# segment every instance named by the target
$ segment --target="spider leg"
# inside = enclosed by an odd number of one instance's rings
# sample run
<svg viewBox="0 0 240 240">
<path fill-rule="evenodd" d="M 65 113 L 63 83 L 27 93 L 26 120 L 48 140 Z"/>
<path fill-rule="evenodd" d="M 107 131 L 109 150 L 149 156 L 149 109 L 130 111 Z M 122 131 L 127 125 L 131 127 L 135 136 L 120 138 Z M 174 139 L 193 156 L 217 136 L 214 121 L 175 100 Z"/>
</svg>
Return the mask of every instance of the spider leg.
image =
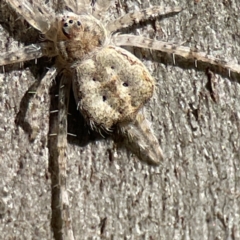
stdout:
<svg viewBox="0 0 240 240">
<path fill-rule="evenodd" d="M 167 7 L 155 6 L 149 8 L 138 11 L 133 12 L 126 14 L 123 16 L 113 21 L 108 23 L 107 28 L 110 32 L 114 32 L 120 29 L 128 27 L 132 25 L 141 21 L 146 20 L 150 18 L 155 18 L 161 15 L 164 15 L 172 13 L 177 13 L 181 11 L 183 9 L 179 7 Z"/>
<path fill-rule="evenodd" d="M 153 132 L 149 122 L 145 117 L 142 111 L 137 113 L 135 120 L 129 123 L 125 124 L 118 124 L 119 134 L 123 141 L 125 147 L 138 156 L 140 160 L 149 164 L 150 165 L 159 165 L 164 158 L 162 150 L 156 137 Z"/>
<path fill-rule="evenodd" d="M 35 1 L 32 1 L 35 3 L 30 4 L 28 1 L 24 0 L 19 1 L 17 0 L 4 0 L 21 16 L 32 26 L 44 34 L 45 33 L 50 29 L 51 25 L 51 19 L 53 18 L 52 13 L 50 13 L 48 9 L 43 5 L 45 4 L 39 4 Z"/>
<path fill-rule="evenodd" d="M 63 239 L 74 240 L 73 232 L 72 227 L 72 220 L 70 214 L 70 210 L 68 194 L 67 187 L 67 171 L 66 173 L 67 167 L 67 119 L 69 99 L 70 90 L 71 86 L 71 82 L 67 75 L 63 74 L 61 78 L 59 89 L 59 101 L 58 124 L 57 147 L 57 161 L 58 171 L 56 174 L 58 179 L 59 189 L 60 193 L 59 194 L 60 200 L 59 198 L 60 212 L 61 212 L 62 236 Z"/>
<path fill-rule="evenodd" d="M 84 14 L 89 13 L 91 8 L 90 3 L 92 1 L 88 0 L 60 0 L 62 1 L 58 1 L 58 10 L 64 11 L 62 10 L 70 9 L 75 13 L 81 15 L 79 14 Z"/>
<path fill-rule="evenodd" d="M 197 51 L 199 50 L 193 49 L 193 50 L 188 47 L 182 46 L 176 45 L 178 44 L 163 42 L 165 41 L 160 41 L 139 36 L 124 34 L 120 35 L 117 35 L 113 36 L 113 43 L 117 46 L 133 46 L 157 50 L 164 52 L 182 57 L 186 59 L 191 59 L 202 62 L 207 63 L 211 65 L 237 73 L 240 73 L 240 65 L 231 63 L 214 57 L 203 52 Z"/>
<path fill-rule="evenodd" d="M 101 19 L 104 15 L 110 6 L 112 1 L 113 0 L 101 0 L 93 1 L 94 0 L 90 1 L 92 2 L 93 10 L 92 15 L 98 19 Z"/>
<path fill-rule="evenodd" d="M 0 55 L 0 64 L 1 66 L 15 63 L 20 62 L 22 62 L 30 60 L 39 58 L 43 56 L 43 53 L 42 48 L 40 44 L 34 44 L 30 45 L 18 50 L 19 51 L 7 52 L 5 53 Z"/>
<path fill-rule="evenodd" d="M 32 131 L 30 138 L 33 141 L 36 137 L 39 131 L 39 120 L 41 117 L 41 112 L 39 106 L 41 106 L 41 103 L 44 98 L 45 100 L 45 97 L 44 97 L 47 92 L 47 91 L 52 83 L 52 80 L 56 77 L 57 73 L 57 71 L 55 67 L 51 67 L 53 68 L 50 68 L 42 80 L 36 92 L 30 105 L 30 111 L 29 109 L 30 119 L 30 124 Z"/>
<path fill-rule="evenodd" d="M 7 52 L 3 54 L 0 55 L 0 66 L 2 66 L 15 63 L 22 62 L 39 58 L 45 56 L 52 57 L 57 55 L 57 53 L 56 53 L 52 43 L 50 42 L 46 42 L 44 43 L 36 44 L 32 44 L 28 46 L 22 48 L 16 51 L 11 52 Z"/>
<path fill-rule="evenodd" d="M 90 1 L 88 0 L 84 0 L 80 1 L 75 1 L 76 6 L 75 7 L 76 10 L 73 11 L 78 14 L 82 14 L 90 11 Z M 69 1 L 73 1 L 71 0 L 66 0 L 67 2 Z"/>
</svg>

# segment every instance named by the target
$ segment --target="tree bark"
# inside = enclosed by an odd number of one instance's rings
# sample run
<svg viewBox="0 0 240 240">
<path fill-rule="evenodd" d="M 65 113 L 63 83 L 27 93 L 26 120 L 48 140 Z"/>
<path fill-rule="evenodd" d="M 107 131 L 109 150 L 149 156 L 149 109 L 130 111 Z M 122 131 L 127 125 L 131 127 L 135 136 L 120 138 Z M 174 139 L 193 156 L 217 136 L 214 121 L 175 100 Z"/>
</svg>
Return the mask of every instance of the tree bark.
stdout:
<svg viewBox="0 0 240 240">
<path fill-rule="evenodd" d="M 146 107 L 146 112 L 164 152 L 165 160 L 161 166 L 151 167 L 139 161 L 137 157 L 123 148 L 116 150 L 111 139 L 92 140 L 86 131 L 81 130 L 81 141 L 68 140 L 68 182 L 72 221 L 75 239 L 235 239 L 240 239 L 240 177 L 239 173 L 240 163 L 239 141 L 240 125 L 240 98 L 239 75 L 225 72 L 202 63 L 198 63 L 196 68 L 194 61 L 187 61 L 176 56 L 174 65 L 173 57 L 159 52 L 133 48 L 129 49 L 145 63 L 149 70 L 156 79 L 157 84 L 154 96 Z M 51 161 L 49 154 L 49 111 L 54 109 L 53 96 L 54 90 L 42 100 L 42 117 L 39 121 L 41 131 L 34 142 L 30 142 L 27 121 L 26 122 L 28 103 L 31 96 L 28 92 L 41 78 L 50 64 L 49 59 L 39 59 L 37 64 L 32 60 L 20 66 L 16 64 L 1 69 L 0 79 L 0 230 L 2 239 L 54 239 L 51 225 L 52 209 Z M 239 14 L 240 4 L 238 0 L 207 1 L 201 0 L 180 0 L 177 4 L 185 9 L 178 14 L 165 16 L 133 26 L 125 31 L 173 42 L 178 42 L 190 47 L 197 48 L 214 56 L 237 63 L 240 55 L 239 38 L 240 31 Z M 3 53 L 38 41 L 38 33 L 32 28 L 1 0 L 0 1 L 0 48 Z M 108 13 L 109 17 L 116 16 L 120 13 L 149 6 L 143 1 L 139 6 L 140 1 L 119 1 L 120 4 L 113 5 Z M 152 5 L 174 6 L 176 1 L 172 0 L 151 0 Z M 72 119 L 70 123 L 79 125 L 82 130 L 85 126 L 82 122 Z M 206 75 L 207 66 L 213 71 L 211 77 Z"/>
</svg>

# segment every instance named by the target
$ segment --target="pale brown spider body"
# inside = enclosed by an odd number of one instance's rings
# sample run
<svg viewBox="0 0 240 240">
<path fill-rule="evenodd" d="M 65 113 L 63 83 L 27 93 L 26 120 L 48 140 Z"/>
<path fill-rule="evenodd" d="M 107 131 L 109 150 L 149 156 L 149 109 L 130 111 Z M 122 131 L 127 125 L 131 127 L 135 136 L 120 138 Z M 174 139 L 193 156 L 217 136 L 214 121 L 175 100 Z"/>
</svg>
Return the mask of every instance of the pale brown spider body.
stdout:
<svg viewBox="0 0 240 240">
<path fill-rule="evenodd" d="M 52 43 L 56 53 L 56 66 L 74 79 L 72 85 L 75 98 L 78 108 L 83 115 L 88 124 L 94 129 L 100 132 L 103 131 L 110 133 L 115 129 L 113 135 L 117 134 L 122 136 L 127 146 L 131 146 L 130 150 L 137 154 L 140 159 L 150 164 L 154 165 L 159 164 L 163 157 L 162 151 L 149 125 L 144 121 L 138 122 L 138 114 L 142 115 L 141 109 L 144 105 L 152 96 L 154 91 L 155 81 L 143 63 L 128 51 L 110 44 L 111 40 L 111 35 L 99 20 L 90 15 L 79 15 L 69 12 L 65 12 L 56 17 L 56 36 L 52 34 L 53 26 L 45 35 L 45 39 Z M 133 138 L 139 147 L 133 146 Z M 127 125 L 133 125 L 132 129 Z M 147 154 L 151 152 L 155 154 Z M 114 140 L 117 137 L 113 136 Z"/>
</svg>

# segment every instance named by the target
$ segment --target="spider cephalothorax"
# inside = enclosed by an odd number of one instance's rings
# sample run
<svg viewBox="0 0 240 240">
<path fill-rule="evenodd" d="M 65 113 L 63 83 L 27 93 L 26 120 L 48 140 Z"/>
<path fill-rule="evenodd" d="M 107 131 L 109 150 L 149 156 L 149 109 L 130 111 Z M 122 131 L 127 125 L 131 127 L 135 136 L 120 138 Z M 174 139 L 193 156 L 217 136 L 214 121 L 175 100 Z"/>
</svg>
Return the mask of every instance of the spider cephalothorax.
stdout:
<svg viewBox="0 0 240 240">
<path fill-rule="evenodd" d="M 55 43 L 58 49 L 59 56 L 64 60 L 65 64 L 73 63 L 77 60 L 82 60 L 87 55 L 91 52 L 105 45 L 107 37 L 107 32 L 101 23 L 97 19 L 90 15 L 77 15 L 70 12 L 66 12 L 65 14 L 58 17 L 59 20 L 58 25 L 59 30 L 58 31 L 58 36 Z"/>
</svg>

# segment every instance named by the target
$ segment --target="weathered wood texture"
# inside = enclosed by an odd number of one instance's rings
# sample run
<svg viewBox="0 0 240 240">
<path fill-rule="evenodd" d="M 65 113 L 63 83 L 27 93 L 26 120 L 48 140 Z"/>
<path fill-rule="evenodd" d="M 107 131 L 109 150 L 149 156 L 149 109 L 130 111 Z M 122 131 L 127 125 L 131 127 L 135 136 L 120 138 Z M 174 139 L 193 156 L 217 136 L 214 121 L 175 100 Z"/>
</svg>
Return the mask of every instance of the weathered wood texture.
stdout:
<svg viewBox="0 0 240 240">
<path fill-rule="evenodd" d="M 154 168 L 141 163 L 135 156 L 123 149 L 115 151 L 111 140 L 92 141 L 85 146 L 80 146 L 69 141 L 68 148 L 68 181 L 75 238 L 80 239 L 211 239 L 240 239 L 240 142 L 239 138 L 240 126 L 240 95 L 239 76 L 233 75 L 229 77 L 216 71 L 217 89 L 220 98 L 215 103 L 206 85 L 205 65 L 199 64 L 197 70 L 192 61 L 176 58 L 176 65 L 173 64 L 172 56 L 134 48 L 133 52 L 142 59 L 158 82 L 155 95 L 147 107 L 148 115 L 165 154 L 166 158 L 162 165 Z M 1 69 L 0 78 L 0 197 L 6 208 L 0 216 L 0 239 L 53 239 L 51 224 L 51 175 L 49 171 L 48 141 L 50 96 L 43 100 L 42 108 L 43 114 L 40 120 L 41 132 L 33 144 L 28 139 L 27 124 L 23 123 L 29 95 L 27 91 L 44 74 L 47 64 L 45 60 L 39 60 L 37 65 L 32 61 L 20 68 L 18 64 L 5 68 L 5 74 Z M 185 46 L 197 47 L 202 50 L 230 61 L 240 61 L 240 30 L 239 13 L 240 5 L 239 0 L 194 0 L 152 0 L 150 4 L 179 5 L 185 9 L 181 13 L 129 28 L 136 33 L 152 37 L 156 36 L 167 41 L 183 42 Z M 30 28 L 27 23 L 18 19 L 16 14 L 0 0 L 0 51 L 9 51 L 38 40 L 37 32 Z M 117 10 L 122 12 L 137 9 L 140 1 L 120 1 L 122 5 L 112 7 L 110 12 L 118 16 Z M 147 7 L 146 3 L 141 7 Z"/>
</svg>

